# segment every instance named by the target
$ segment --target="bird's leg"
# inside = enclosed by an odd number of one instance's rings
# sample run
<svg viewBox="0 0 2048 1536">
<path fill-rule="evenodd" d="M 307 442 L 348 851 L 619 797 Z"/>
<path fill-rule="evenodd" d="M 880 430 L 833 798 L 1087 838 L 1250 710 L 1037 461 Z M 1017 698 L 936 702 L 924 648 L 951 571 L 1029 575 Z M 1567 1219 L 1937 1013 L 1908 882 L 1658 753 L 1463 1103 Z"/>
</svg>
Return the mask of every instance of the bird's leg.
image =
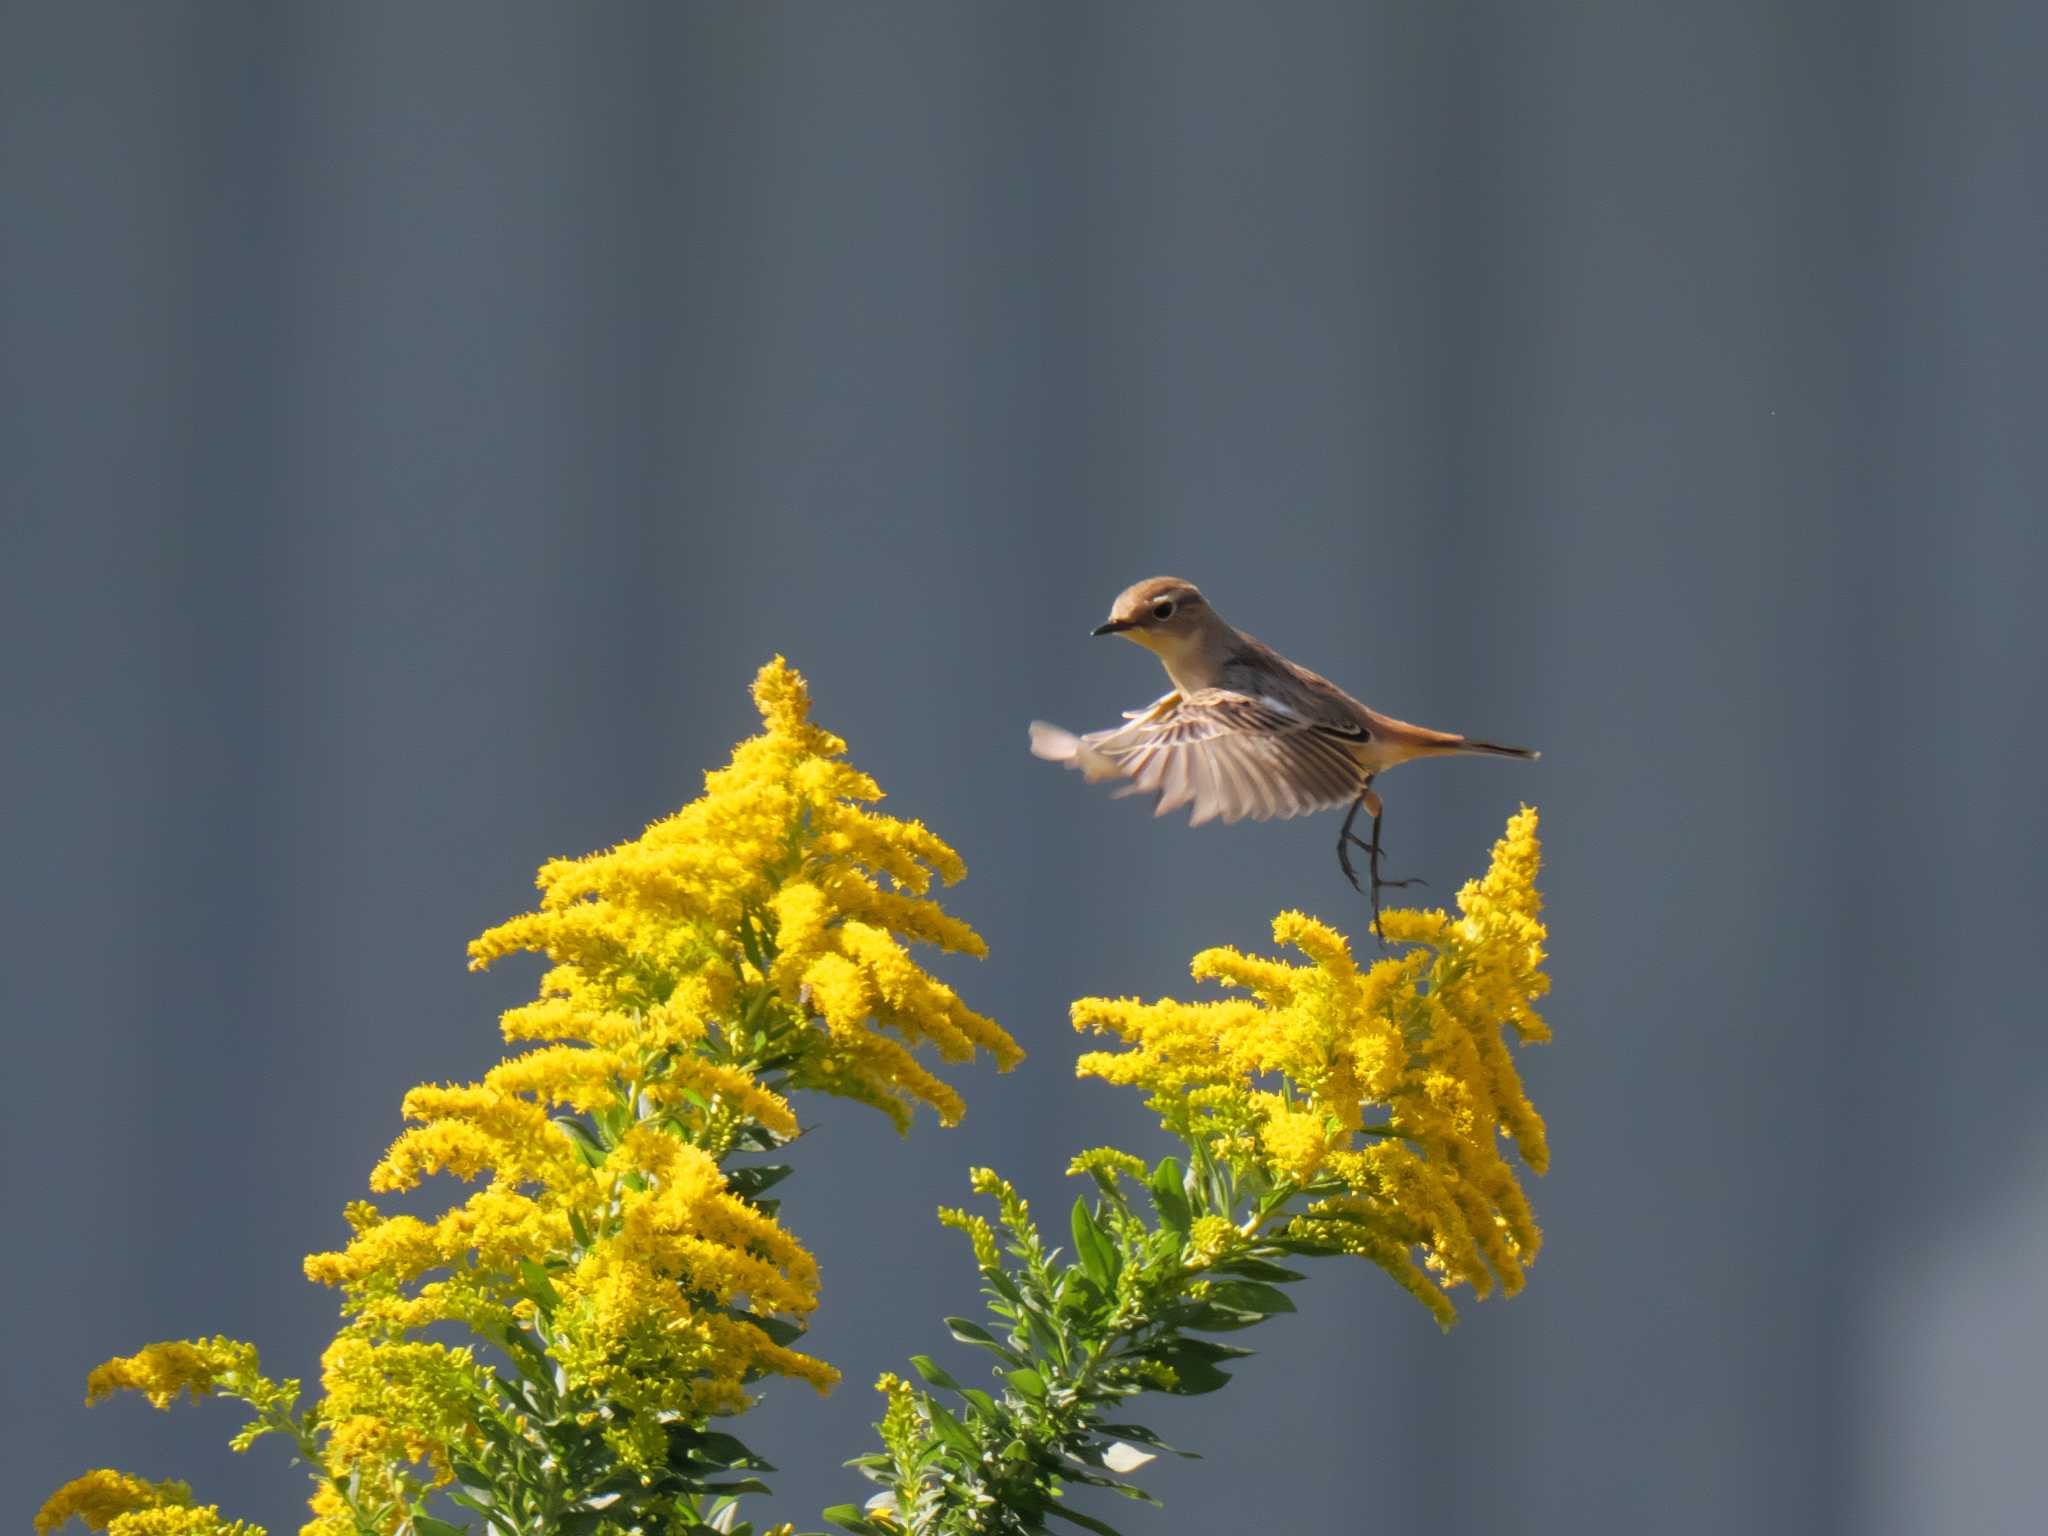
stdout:
<svg viewBox="0 0 2048 1536">
<path fill-rule="evenodd" d="M 1368 853 L 1374 932 L 1381 933 L 1379 894 L 1383 888 L 1399 889 L 1426 882 L 1417 877 L 1398 880 L 1383 879 L 1379 873 L 1381 857 L 1384 851 L 1380 836 L 1383 806 L 1368 777 L 1350 808 L 1340 832 L 1337 848 L 1340 869 L 1357 891 L 1364 892 L 1349 858 L 1349 847 L 1355 845 Z M 1358 837 L 1352 830 L 1360 808 L 1369 808 L 1373 816 L 1371 841 Z"/>
<path fill-rule="evenodd" d="M 1379 861 L 1384 851 L 1379 836 L 1383 807 L 1380 798 L 1372 787 L 1372 779 L 1368 776 L 1350 807 L 1340 832 L 1337 849 L 1340 868 L 1356 891 L 1364 892 L 1349 858 L 1348 848 L 1354 845 L 1367 852 L 1370 860 L 1369 872 L 1374 888 L 1389 884 L 1404 885 L 1411 882 L 1386 882 L 1378 875 Z M 1358 812 L 1362 809 L 1369 809 L 1373 816 L 1373 835 L 1370 842 L 1359 837 L 1352 831 Z"/>
<path fill-rule="evenodd" d="M 1370 845 L 1355 835 L 1352 830 L 1358 812 L 1366 804 L 1371 785 L 1368 781 L 1350 807 L 1341 829 L 1336 849 L 1341 871 L 1357 892 L 1363 894 L 1364 890 L 1351 863 L 1348 850 L 1350 844 L 1354 844 L 1367 849 L 1376 860 L 1378 853 L 1377 836 Z"/>
</svg>

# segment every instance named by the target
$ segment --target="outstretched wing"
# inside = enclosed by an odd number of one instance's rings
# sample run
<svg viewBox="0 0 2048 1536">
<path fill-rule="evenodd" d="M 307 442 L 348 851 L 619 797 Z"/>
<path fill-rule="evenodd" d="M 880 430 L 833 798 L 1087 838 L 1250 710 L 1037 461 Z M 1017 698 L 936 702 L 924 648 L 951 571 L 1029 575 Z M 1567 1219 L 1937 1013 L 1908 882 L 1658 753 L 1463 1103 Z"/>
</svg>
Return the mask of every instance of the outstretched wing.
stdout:
<svg viewBox="0 0 2048 1536">
<path fill-rule="evenodd" d="M 1224 820 L 1286 818 L 1350 803 L 1362 791 L 1364 771 L 1338 735 L 1263 699 L 1227 690 L 1205 689 L 1175 700 L 1173 695 L 1118 728 L 1077 736 L 1039 721 L 1031 726 L 1032 750 L 1038 756 L 1078 768 L 1091 782 L 1118 776 L 1129 781 L 1118 794 L 1158 794 L 1157 815 L 1192 804 L 1191 825 L 1219 817 Z"/>
</svg>

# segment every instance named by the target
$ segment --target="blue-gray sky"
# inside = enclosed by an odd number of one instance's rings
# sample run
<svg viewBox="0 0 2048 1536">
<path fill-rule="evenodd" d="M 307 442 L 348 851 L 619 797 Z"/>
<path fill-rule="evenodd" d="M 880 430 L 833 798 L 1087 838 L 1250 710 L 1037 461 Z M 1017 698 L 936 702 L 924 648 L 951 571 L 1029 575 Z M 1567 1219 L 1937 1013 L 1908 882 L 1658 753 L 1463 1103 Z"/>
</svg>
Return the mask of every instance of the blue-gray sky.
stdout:
<svg viewBox="0 0 2048 1536">
<path fill-rule="evenodd" d="M 829 1403 L 780 1388 L 746 1429 L 784 1473 L 764 1513 L 799 1520 L 862 1489 L 837 1463 L 868 1447 L 872 1381 L 974 1304 L 972 1272 L 930 1213 L 987 1161 L 1056 1210 L 1072 1149 L 1149 1133 L 1131 1096 L 1072 1079 L 1072 996 L 1180 991 L 1196 948 L 1257 941 L 1283 905 L 1361 922 L 1319 822 L 1188 832 L 1026 756 L 1028 718 L 1097 725 L 1160 688 L 1146 657 L 1084 634 L 1125 582 L 1164 570 L 1200 581 L 1227 615 L 1396 715 L 1542 746 L 1543 762 L 1423 764 L 1384 780 L 1396 864 L 1454 886 L 1523 797 L 1545 812 L 1558 1043 L 1523 1063 L 1553 1132 L 1556 1170 L 1533 1193 L 1550 1242 L 1523 1298 L 1474 1308 L 1449 1339 L 1375 1273 L 1321 1272 L 1229 1391 L 1145 1415 L 1207 1460 L 1148 1470 L 1169 1511 L 1116 1510 L 1135 1533 L 1422 1526 L 1445 1532 L 2032 1530 L 2048 1223 L 2039 769 L 2044 757 L 2043 523 L 2044 13 L 2023 4 L 1414 4 L 0 5 L 0 759 L 6 832 L 4 1519 L 91 1464 L 185 1477 L 231 1512 L 294 1529 L 303 1476 L 263 1450 L 231 1457 L 226 1411 L 80 1405 L 86 1368 L 146 1340 L 224 1330 L 308 1377 L 335 1311 L 297 1262 L 332 1244 L 412 1082 L 476 1076 L 531 968 L 467 976 L 463 942 L 527 901 L 538 861 L 615 841 L 682 801 L 750 723 L 746 680 L 782 650 L 899 809 L 954 839 L 973 870 L 954 898 L 994 953 L 946 972 L 1034 1052 L 1017 1074 L 970 1076 L 966 1125 L 900 1140 L 848 1107 L 824 1115 L 786 1209 L 825 1267 L 816 1346 L 848 1374 Z"/>
</svg>

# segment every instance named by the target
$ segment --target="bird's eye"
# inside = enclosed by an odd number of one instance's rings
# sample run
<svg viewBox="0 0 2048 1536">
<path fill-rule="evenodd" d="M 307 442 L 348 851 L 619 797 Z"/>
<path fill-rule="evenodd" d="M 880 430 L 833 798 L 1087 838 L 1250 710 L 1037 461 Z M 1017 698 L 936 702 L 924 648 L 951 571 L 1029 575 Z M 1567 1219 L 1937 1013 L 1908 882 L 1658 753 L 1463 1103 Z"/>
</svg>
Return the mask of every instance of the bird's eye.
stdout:
<svg viewBox="0 0 2048 1536">
<path fill-rule="evenodd" d="M 1175 611 L 1176 605 L 1171 599 L 1157 603 L 1152 610 L 1152 615 L 1155 620 L 1163 621 L 1171 618 Z"/>
</svg>

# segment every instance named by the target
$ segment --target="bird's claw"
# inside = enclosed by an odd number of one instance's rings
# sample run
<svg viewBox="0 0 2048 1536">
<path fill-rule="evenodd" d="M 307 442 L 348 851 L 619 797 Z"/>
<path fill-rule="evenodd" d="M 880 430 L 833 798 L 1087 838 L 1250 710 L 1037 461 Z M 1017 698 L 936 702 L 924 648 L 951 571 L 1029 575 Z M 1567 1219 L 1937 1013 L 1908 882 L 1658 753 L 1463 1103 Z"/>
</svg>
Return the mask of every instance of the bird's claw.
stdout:
<svg viewBox="0 0 2048 1536">
<path fill-rule="evenodd" d="M 1354 802 L 1341 830 L 1336 852 L 1341 871 L 1359 894 L 1367 894 L 1351 861 L 1350 848 L 1354 846 L 1364 851 L 1369 857 L 1368 874 L 1371 885 L 1369 897 L 1373 914 L 1372 929 L 1384 946 L 1385 940 L 1381 919 L 1380 892 L 1384 889 L 1402 889 L 1417 885 L 1427 886 L 1428 882 L 1421 877 L 1410 877 L 1398 880 L 1385 879 L 1379 875 L 1380 859 L 1386 851 L 1379 837 L 1379 816 L 1376 796 L 1373 835 L 1369 841 L 1351 830 L 1358 811 L 1367 804 L 1366 794 L 1370 792 L 1369 781 L 1367 790 Z"/>
</svg>

